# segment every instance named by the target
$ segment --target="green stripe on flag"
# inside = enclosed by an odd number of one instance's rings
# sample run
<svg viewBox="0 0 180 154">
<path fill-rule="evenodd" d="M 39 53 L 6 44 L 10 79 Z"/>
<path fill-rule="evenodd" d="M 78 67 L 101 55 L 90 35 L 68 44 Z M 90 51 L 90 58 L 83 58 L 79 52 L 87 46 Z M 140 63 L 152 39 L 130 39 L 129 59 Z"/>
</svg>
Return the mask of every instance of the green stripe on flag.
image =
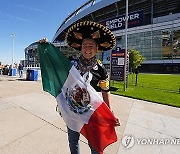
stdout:
<svg viewBox="0 0 180 154">
<path fill-rule="evenodd" d="M 70 70 L 72 66 L 71 62 L 62 54 L 62 52 L 57 49 L 53 44 L 49 43 L 39 43 L 38 46 L 38 50 L 40 63 L 42 80 L 43 87 L 44 91 L 46 91 L 50 93 L 52 95 L 56 97 L 57 97 L 57 95 L 61 93 L 61 89 L 63 86 L 68 76 Z"/>
</svg>

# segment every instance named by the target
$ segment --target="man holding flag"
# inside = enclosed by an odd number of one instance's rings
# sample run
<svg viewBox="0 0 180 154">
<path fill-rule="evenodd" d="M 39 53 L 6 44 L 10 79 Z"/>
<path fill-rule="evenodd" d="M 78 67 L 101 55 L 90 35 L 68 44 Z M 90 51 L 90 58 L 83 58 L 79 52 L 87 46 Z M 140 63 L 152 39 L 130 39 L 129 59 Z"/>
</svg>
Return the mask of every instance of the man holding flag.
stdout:
<svg viewBox="0 0 180 154">
<path fill-rule="evenodd" d="M 103 154 L 103 151 L 108 145 L 117 141 L 116 133 L 114 127 L 120 124 L 118 120 L 110 110 L 109 95 L 109 80 L 105 69 L 101 62 L 95 56 L 97 51 L 104 51 L 112 49 L 116 45 L 116 41 L 115 37 L 111 31 L 102 25 L 89 21 L 82 22 L 78 22 L 70 28 L 66 34 L 65 40 L 69 46 L 82 52 L 81 56 L 76 62 L 74 67 L 69 60 L 51 44 L 47 43 L 45 39 L 40 40 L 38 48 L 41 68 L 43 87 L 44 90 L 48 92 L 56 98 L 60 112 L 67 126 L 69 145 L 71 154 L 79 154 L 79 140 L 80 132 L 88 141 L 92 154 Z M 101 89 L 103 100 L 96 91 L 98 83 Z"/>
</svg>

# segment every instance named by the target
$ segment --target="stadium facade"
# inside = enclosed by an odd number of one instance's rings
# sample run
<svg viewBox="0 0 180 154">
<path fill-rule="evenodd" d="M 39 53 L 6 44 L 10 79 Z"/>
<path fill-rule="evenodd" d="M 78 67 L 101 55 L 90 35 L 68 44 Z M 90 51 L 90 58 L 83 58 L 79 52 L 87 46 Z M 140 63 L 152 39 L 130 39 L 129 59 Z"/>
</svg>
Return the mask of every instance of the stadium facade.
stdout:
<svg viewBox="0 0 180 154">
<path fill-rule="evenodd" d="M 180 1 L 178 0 L 129 0 L 129 4 L 128 11 L 129 9 L 128 22 L 128 49 L 137 49 L 144 56 L 145 60 L 140 68 L 141 73 L 142 72 L 173 73 L 180 73 Z M 65 41 L 64 43 L 65 34 L 70 26 L 79 21 L 86 21 L 84 20 L 94 21 L 102 24 L 108 27 L 113 32 L 116 37 L 117 41 L 117 46 L 124 50 L 125 46 L 125 20 L 126 4 L 126 0 L 102 0 L 98 1 L 94 0 L 89 0 L 83 5 L 78 8 L 68 16 L 60 26 L 56 32 L 52 41 L 54 43 L 59 43 L 66 47 L 66 53 L 76 54 L 76 52 L 66 46 Z M 109 68 L 110 63 L 109 59 L 111 51 L 107 51 L 102 53 L 99 53 L 98 58 L 100 58 L 106 67 Z"/>
<path fill-rule="evenodd" d="M 38 53 L 37 50 L 38 46 L 38 42 L 35 42 L 29 45 L 29 46 L 25 48 L 25 60 L 20 62 L 22 63 L 25 67 L 38 67 L 40 66 L 39 61 Z M 61 42 L 62 43 L 58 42 L 60 43 L 53 43 L 54 45 L 55 46 L 68 57 L 72 56 L 70 55 L 77 56 L 78 56 L 76 51 L 76 55 L 74 51 L 74 50 L 66 45 L 65 43 Z"/>
</svg>

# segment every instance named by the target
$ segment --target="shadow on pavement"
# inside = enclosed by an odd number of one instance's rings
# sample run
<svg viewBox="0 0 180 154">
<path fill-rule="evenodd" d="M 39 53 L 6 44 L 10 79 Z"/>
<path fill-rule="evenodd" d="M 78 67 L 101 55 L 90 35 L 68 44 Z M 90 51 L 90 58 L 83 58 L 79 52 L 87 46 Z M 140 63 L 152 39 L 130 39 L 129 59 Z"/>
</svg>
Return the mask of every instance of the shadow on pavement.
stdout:
<svg viewBox="0 0 180 154">
<path fill-rule="evenodd" d="M 110 87 L 109 90 L 112 91 L 116 91 L 120 88 L 113 87 Z"/>
<path fill-rule="evenodd" d="M 22 81 L 30 81 L 32 80 L 28 80 L 23 78 L 20 78 L 15 80 Z"/>
</svg>

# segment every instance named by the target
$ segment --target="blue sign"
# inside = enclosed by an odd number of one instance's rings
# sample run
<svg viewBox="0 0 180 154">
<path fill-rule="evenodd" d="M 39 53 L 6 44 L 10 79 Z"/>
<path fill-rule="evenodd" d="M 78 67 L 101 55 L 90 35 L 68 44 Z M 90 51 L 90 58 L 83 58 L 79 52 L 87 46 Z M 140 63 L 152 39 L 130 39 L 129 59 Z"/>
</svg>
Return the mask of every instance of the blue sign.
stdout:
<svg viewBox="0 0 180 154">
<path fill-rule="evenodd" d="M 111 30 L 112 31 L 116 30 L 125 29 L 125 25 L 126 15 L 122 15 L 117 17 L 115 17 L 101 22 L 99 23 L 105 26 Z M 128 14 L 128 28 L 130 28 L 143 25 L 144 23 L 144 13 L 142 9 L 141 11 L 139 11 L 131 13 Z"/>
</svg>

